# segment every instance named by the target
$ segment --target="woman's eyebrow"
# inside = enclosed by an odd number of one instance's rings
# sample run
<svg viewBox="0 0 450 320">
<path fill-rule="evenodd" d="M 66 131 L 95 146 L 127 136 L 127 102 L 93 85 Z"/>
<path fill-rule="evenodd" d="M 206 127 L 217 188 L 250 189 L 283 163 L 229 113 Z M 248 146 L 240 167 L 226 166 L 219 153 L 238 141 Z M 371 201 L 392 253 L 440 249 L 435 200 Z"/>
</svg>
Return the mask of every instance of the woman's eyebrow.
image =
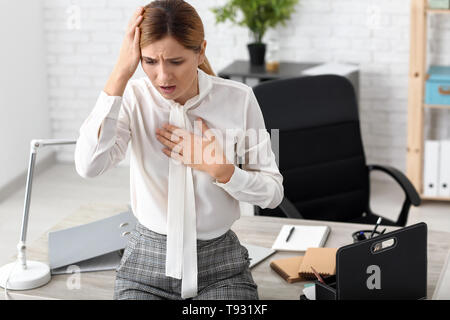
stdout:
<svg viewBox="0 0 450 320">
<path fill-rule="evenodd" d="M 184 59 L 182 58 L 184 57 L 177 57 L 173 58 L 168 58 L 164 60 L 170 60 L 168 61 L 175 60 Z M 156 60 L 156 59 L 149 57 L 143 56 L 144 59 L 152 60 Z"/>
</svg>

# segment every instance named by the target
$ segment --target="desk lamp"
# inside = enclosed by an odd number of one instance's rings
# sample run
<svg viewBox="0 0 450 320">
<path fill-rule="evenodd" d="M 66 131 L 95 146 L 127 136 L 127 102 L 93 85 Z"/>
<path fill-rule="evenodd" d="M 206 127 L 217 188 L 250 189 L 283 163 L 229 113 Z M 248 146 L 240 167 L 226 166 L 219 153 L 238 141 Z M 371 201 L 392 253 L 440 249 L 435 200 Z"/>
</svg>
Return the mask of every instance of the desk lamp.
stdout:
<svg viewBox="0 0 450 320">
<path fill-rule="evenodd" d="M 16 261 L 5 265 L 0 268 L 0 286 L 5 288 L 5 296 L 8 289 L 15 290 L 27 290 L 39 287 L 49 282 L 51 278 L 49 266 L 45 263 L 26 259 L 26 238 L 29 214 L 34 167 L 38 149 L 46 146 L 55 145 L 75 144 L 77 140 L 47 139 L 32 140 L 30 144 L 31 148 L 26 187 L 23 216 L 20 241 L 17 246 L 18 252 Z M 20 264 L 20 268 L 16 268 L 16 264 Z"/>
</svg>

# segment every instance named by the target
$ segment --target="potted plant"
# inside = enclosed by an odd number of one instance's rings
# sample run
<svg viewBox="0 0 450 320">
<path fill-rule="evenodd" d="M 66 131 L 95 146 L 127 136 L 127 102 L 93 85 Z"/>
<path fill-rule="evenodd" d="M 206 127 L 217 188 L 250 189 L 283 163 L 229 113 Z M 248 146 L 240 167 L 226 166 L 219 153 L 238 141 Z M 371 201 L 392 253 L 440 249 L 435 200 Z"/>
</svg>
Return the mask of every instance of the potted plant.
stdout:
<svg viewBox="0 0 450 320">
<path fill-rule="evenodd" d="M 289 18 L 299 0 L 229 0 L 224 6 L 211 8 L 216 17 L 216 24 L 224 22 L 228 20 L 238 25 L 247 27 L 250 31 L 253 37 L 253 42 L 247 45 L 249 51 L 250 59 L 252 65 L 263 65 L 265 61 L 266 44 L 262 42 L 262 38 L 267 30 L 281 23 L 284 27 L 285 23 Z M 239 10 L 243 13 L 242 19 L 238 20 L 237 14 Z"/>
</svg>

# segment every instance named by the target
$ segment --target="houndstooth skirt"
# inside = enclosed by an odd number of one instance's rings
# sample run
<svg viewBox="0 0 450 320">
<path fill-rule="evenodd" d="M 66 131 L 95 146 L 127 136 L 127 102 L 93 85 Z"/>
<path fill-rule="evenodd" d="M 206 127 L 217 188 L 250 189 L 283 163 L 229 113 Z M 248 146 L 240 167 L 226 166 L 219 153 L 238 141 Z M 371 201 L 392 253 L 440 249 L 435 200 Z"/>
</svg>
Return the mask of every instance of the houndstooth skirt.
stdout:
<svg viewBox="0 0 450 320">
<path fill-rule="evenodd" d="M 131 233 L 120 263 L 116 271 L 116 276 L 113 299 L 121 300 L 125 299 L 140 300 L 181 299 L 181 280 L 165 276 L 166 247 L 166 235 L 151 231 L 137 221 L 136 227 Z M 198 295 L 192 300 L 258 300 L 257 286 L 253 279 L 249 267 L 250 262 L 247 249 L 241 245 L 235 233 L 230 229 L 222 236 L 209 240 L 197 240 L 198 278 Z"/>
</svg>

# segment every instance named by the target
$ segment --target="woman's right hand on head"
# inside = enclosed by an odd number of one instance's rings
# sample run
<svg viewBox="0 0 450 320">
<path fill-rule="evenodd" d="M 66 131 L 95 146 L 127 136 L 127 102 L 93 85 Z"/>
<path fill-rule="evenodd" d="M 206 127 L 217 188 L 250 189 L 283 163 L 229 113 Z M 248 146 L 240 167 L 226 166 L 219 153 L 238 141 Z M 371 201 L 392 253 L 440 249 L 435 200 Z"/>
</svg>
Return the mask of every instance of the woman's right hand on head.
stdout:
<svg viewBox="0 0 450 320">
<path fill-rule="evenodd" d="M 139 7 L 135 12 L 131 18 L 128 25 L 125 36 L 120 51 L 118 60 L 115 66 L 114 71 L 121 77 L 129 79 L 132 77 L 136 70 L 141 58 L 140 41 L 140 30 L 139 26 L 143 19 L 144 7 Z"/>
</svg>

